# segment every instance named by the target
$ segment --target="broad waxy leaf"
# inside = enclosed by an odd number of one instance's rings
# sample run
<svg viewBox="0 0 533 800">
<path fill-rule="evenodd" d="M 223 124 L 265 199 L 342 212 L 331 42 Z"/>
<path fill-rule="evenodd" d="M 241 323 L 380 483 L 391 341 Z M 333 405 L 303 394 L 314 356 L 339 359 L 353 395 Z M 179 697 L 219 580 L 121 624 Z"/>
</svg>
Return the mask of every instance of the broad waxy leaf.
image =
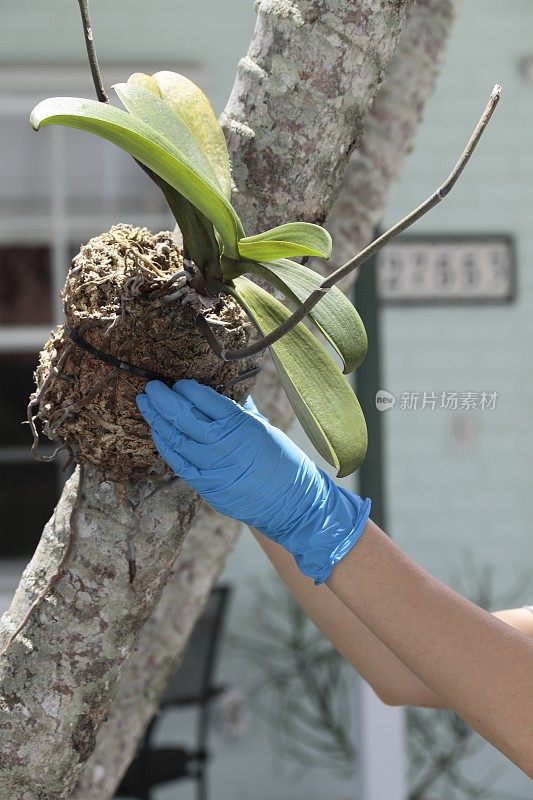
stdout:
<svg viewBox="0 0 533 800">
<path fill-rule="evenodd" d="M 187 248 L 190 256 L 198 268 L 203 272 L 208 270 L 222 279 L 219 261 L 219 246 L 211 222 L 182 195 L 166 182 L 158 177 L 158 182 L 164 194 L 170 209 L 182 234 L 184 244 Z"/>
<path fill-rule="evenodd" d="M 44 100 L 35 107 L 30 117 L 31 123 L 35 130 L 50 124 L 57 124 L 80 129 L 98 135 L 120 147 L 149 168 L 179 192 L 211 221 L 221 237 L 227 255 L 237 257 L 237 242 L 243 233 L 242 225 L 234 210 L 221 190 L 216 190 L 197 169 L 194 164 L 165 137 L 145 122 L 124 111 L 96 101 L 79 98 L 59 97 Z"/>
<path fill-rule="evenodd" d="M 220 192 L 221 188 L 217 177 L 188 126 L 157 93 L 146 88 L 140 83 L 114 85 L 115 91 L 127 110 L 163 135 L 185 154 L 215 191 Z M 202 213 L 193 207 L 190 202 L 167 183 L 158 178 L 159 183 L 182 234 L 184 242 L 193 261 L 201 270 L 214 269 L 220 275 L 218 261 L 219 249 L 211 224 Z M 154 79 L 147 76 L 139 76 L 147 79 L 148 85 Z"/>
<path fill-rule="evenodd" d="M 338 353 L 344 364 L 344 373 L 350 373 L 362 363 L 367 353 L 368 342 L 366 333 L 362 320 L 353 305 L 338 287 L 333 286 L 309 313 L 309 317 Z M 297 304 L 302 303 L 322 282 L 322 276 L 309 268 L 286 259 L 275 262 L 263 263 L 247 262 L 247 271 L 264 279 L 280 290 L 288 299 Z"/>
<path fill-rule="evenodd" d="M 191 81 L 181 74 L 169 71 L 162 71 L 150 76 L 135 72 L 128 80 L 128 84 L 140 86 L 160 96 L 169 106 L 187 125 L 211 166 L 226 197 L 230 198 L 232 186 L 230 160 L 224 136 L 210 103 L 205 94 Z"/>
<path fill-rule="evenodd" d="M 312 443 L 321 455 L 338 470 L 338 477 L 346 476 L 356 470 L 363 461 L 367 446 L 367 433 L 365 420 L 356 396 L 330 356 L 304 324 L 300 323 L 270 348 L 281 382 L 298 419 Z M 243 306 L 256 322 L 263 334 L 268 334 L 290 316 L 290 311 L 263 289 L 246 278 L 238 277 L 234 282 L 236 295 Z"/>
<path fill-rule="evenodd" d="M 323 228 L 315 224 L 303 222 L 294 222 L 282 225 L 256 235 L 240 239 L 238 246 L 239 254 L 242 258 L 257 261 L 269 261 L 292 256 L 314 256 L 327 259 L 331 255 L 332 243 L 330 234 Z"/>
<path fill-rule="evenodd" d="M 157 95 L 143 87 L 127 83 L 121 83 L 113 86 L 119 98 L 127 110 L 134 116 L 140 119 L 157 131 L 173 144 L 185 156 L 212 186 L 215 191 L 222 191 L 218 179 L 187 124 Z"/>
</svg>

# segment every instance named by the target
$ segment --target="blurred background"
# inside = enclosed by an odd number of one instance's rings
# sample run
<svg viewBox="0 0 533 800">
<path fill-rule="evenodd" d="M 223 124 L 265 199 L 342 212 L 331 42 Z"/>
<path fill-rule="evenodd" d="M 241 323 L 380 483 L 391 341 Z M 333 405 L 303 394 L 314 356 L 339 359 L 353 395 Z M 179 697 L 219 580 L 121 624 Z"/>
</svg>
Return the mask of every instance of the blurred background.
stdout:
<svg viewBox="0 0 533 800">
<path fill-rule="evenodd" d="M 372 334 L 369 356 L 359 378 L 374 455 L 361 471 L 359 490 L 375 498 L 376 515 L 403 548 L 435 575 L 490 608 L 533 603 L 532 493 L 533 329 L 533 7 L 530 0 L 465 0 L 436 90 L 403 175 L 392 196 L 382 228 L 402 217 L 440 184 L 457 158 L 495 81 L 504 85 L 502 102 L 474 158 L 450 198 L 419 222 L 408 238 L 388 248 L 358 283 L 355 300 Z M 385 709 L 334 655 L 288 601 L 256 543 L 245 532 L 230 558 L 221 582 L 228 589 L 215 597 L 194 645 L 206 680 L 185 709 L 182 697 L 168 695 L 169 709 L 153 731 L 153 740 L 165 746 L 196 747 L 192 732 L 212 686 L 219 686 L 207 724 L 211 799 L 300 800 L 432 800 L 436 798 L 533 798 L 531 782 L 450 715 Z M 75 1 L 0 0 L 0 519 L 0 599 L 3 612 L 62 489 L 61 465 L 32 462 L 28 427 L 22 425 L 38 351 L 61 316 L 59 295 L 70 260 L 85 240 L 122 221 L 163 230 L 173 225 L 158 192 L 123 152 L 81 132 L 52 127 L 36 136 L 27 120 L 34 103 L 50 95 L 94 96 Z M 254 7 L 248 0 L 182 2 L 175 1 L 93 0 L 93 23 L 106 87 L 136 71 L 176 70 L 186 74 L 207 92 L 217 112 L 222 110 L 254 24 Z M 151 794 L 157 800 L 197 797 L 197 781 L 182 780 L 162 785 Z M 278 662 L 270 661 L 272 638 L 285 647 Z M 301 446 L 311 449 L 296 425 L 291 433 Z M 404 785 L 400 773 L 408 760 L 410 780 Z M 420 270 L 433 276 L 431 285 L 423 283 Z M 325 733 L 320 742 L 312 735 L 318 725 Z"/>
</svg>

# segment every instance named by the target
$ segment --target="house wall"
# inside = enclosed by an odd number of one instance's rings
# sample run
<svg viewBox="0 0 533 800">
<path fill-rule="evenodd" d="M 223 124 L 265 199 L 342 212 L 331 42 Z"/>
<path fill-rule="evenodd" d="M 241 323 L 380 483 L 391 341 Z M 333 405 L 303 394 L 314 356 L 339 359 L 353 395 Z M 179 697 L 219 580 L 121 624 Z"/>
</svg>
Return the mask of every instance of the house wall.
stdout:
<svg viewBox="0 0 533 800">
<path fill-rule="evenodd" d="M 450 196 L 416 225 L 412 232 L 432 234 L 508 233 L 516 247 L 517 301 L 507 305 L 399 307 L 384 308 L 381 315 L 383 333 L 384 387 L 400 398 L 402 391 L 498 391 L 496 411 L 399 410 L 398 406 L 384 414 L 386 458 L 386 485 L 392 534 L 437 575 L 446 580 L 470 550 L 478 564 L 493 562 L 496 589 L 508 591 L 517 575 L 530 571 L 529 598 L 533 597 L 533 538 L 532 447 L 533 373 L 531 357 L 533 334 L 533 155 L 532 151 L 533 107 L 533 82 L 527 83 L 520 74 L 519 60 L 532 53 L 533 13 L 528 0 L 513 0 L 505 5 L 491 0 L 467 0 L 455 31 L 437 90 L 428 106 L 414 152 L 388 206 L 384 224 L 390 224 L 416 205 L 442 182 L 456 160 L 496 81 L 504 87 L 501 102 L 470 164 Z"/>
<path fill-rule="evenodd" d="M 253 3 L 246 0 L 226 0 L 222 3 L 209 0 L 197 0 L 193 3 L 185 3 L 174 0 L 153 0 L 149 2 L 134 0 L 94 0 L 91 4 L 93 28 L 104 79 L 106 66 L 123 63 L 129 64 L 141 71 L 143 65 L 150 65 L 157 69 L 169 69 L 191 65 L 202 65 L 208 75 L 209 95 L 216 110 L 221 111 L 232 85 L 238 59 L 246 53 L 255 18 Z M 0 64 L 38 65 L 42 63 L 85 63 L 85 52 L 76 0 L 49 0 L 39 3 L 29 0 L 2 0 L 2 25 L 0 31 Z M 93 91 L 89 72 L 86 91 Z"/>
</svg>

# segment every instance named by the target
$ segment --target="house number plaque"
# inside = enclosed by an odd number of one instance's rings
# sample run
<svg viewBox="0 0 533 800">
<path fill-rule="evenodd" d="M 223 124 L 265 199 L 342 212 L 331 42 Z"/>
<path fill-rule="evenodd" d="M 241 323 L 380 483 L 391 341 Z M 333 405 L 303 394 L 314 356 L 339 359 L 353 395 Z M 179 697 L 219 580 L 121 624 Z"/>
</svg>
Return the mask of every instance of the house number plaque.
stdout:
<svg viewBox="0 0 533 800">
<path fill-rule="evenodd" d="M 377 255 L 377 290 L 379 299 L 385 303 L 439 303 L 460 302 L 465 303 L 488 302 L 497 303 L 508 302 L 514 298 L 514 260 L 512 240 L 505 236 L 485 236 L 437 237 L 406 237 L 388 245 Z"/>
</svg>

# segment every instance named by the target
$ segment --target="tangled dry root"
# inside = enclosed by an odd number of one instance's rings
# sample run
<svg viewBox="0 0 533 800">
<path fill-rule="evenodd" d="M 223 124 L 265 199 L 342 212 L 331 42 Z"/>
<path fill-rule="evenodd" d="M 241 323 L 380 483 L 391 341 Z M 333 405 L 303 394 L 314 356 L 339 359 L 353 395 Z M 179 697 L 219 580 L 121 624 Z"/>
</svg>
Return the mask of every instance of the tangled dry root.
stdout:
<svg viewBox="0 0 533 800">
<path fill-rule="evenodd" d="M 248 362 L 221 362 L 196 328 L 195 318 L 199 311 L 216 327 L 219 340 L 227 347 L 239 347 L 246 344 L 252 332 L 251 325 L 237 303 L 228 295 L 208 299 L 197 294 L 184 271 L 182 253 L 170 232 L 154 234 L 146 229 L 122 224 L 88 242 L 74 260 L 66 281 L 63 296 L 67 323 L 91 345 L 120 359 L 175 379 L 192 377 L 215 388 L 228 383 L 253 365 Z M 166 469 L 156 453 L 148 430 L 135 405 L 135 395 L 144 388 L 146 380 L 105 363 L 78 346 L 67 335 L 63 325 L 58 325 L 43 348 L 35 374 L 36 390 L 30 401 L 29 419 L 36 435 L 35 420 L 40 420 L 44 434 L 67 447 L 78 462 L 89 462 L 103 469 L 111 480 L 120 481 L 150 475 L 164 475 Z M 243 400 L 250 387 L 249 380 L 222 391 L 237 400 Z"/>
</svg>

